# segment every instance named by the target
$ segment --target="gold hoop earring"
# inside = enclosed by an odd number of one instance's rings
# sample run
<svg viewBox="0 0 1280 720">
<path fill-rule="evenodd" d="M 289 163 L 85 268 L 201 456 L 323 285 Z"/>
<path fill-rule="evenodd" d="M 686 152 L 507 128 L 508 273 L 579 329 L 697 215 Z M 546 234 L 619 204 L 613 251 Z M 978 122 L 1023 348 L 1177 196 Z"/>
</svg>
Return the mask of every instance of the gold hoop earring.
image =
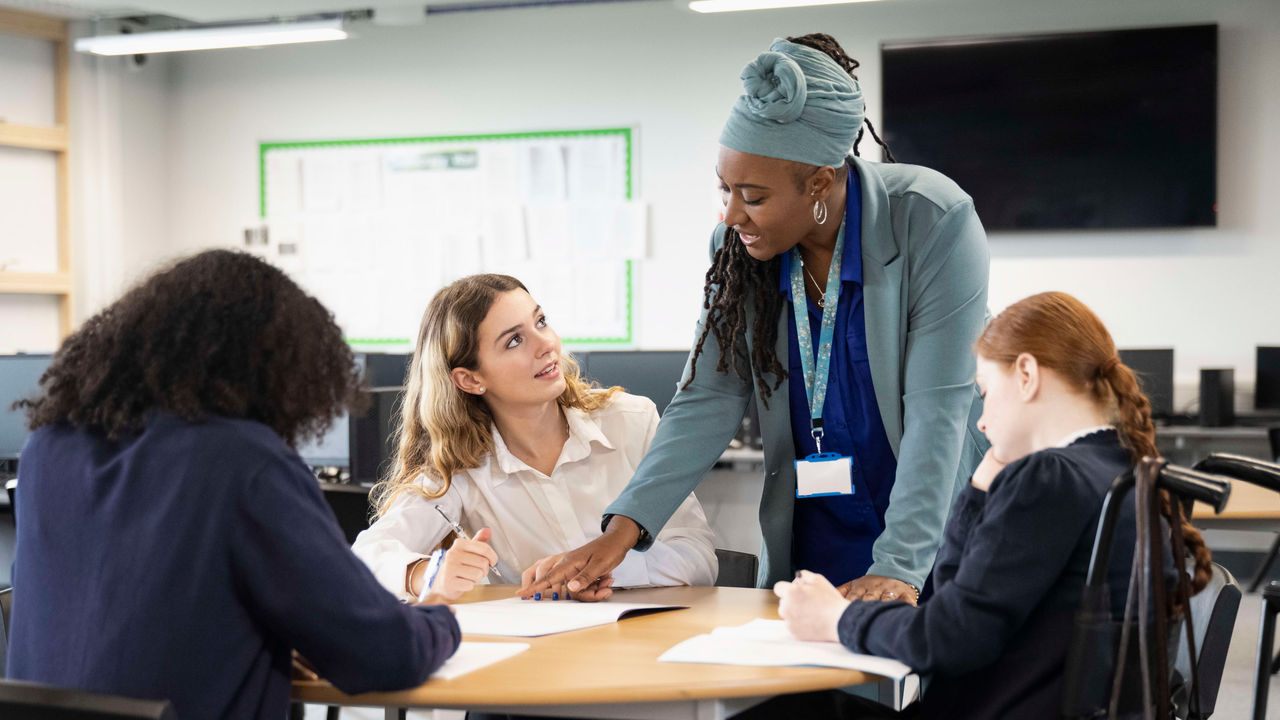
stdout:
<svg viewBox="0 0 1280 720">
<path fill-rule="evenodd" d="M 813 207 L 813 213 L 814 221 L 819 224 L 825 224 L 828 217 L 828 210 L 824 201 L 815 199 Z"/>
</svg>

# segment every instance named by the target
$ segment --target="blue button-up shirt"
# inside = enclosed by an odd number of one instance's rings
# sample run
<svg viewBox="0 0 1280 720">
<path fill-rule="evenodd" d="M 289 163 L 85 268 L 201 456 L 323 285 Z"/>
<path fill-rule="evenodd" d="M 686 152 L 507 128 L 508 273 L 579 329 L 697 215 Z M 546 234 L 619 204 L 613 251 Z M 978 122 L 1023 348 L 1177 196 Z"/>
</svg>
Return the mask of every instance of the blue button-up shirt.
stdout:
<svg viewBox="0 0 1280 720">
<path fill-rule="evenodd" d="M 846 234 L 841 264 L 841 286 L 833 336 L 827 394 L 823 410 L 823 450 L 851 457 L 853 494 L 797 499 L 794 506 L 792 558 L 794 567 L 820 573 L 837 585 L 864 575 L 872 563 L 872 546 L 884 528 L 884 520 L 896 472 L 896 460 L 884 429 L 875 396 L 867 354 L 862 282 L 860 187 L 856 172 L 850 172 L 843 230 Z M 792 432 L 798 459 L 818 451 L 810 430 L 810 415 L 798 346 L 794 312 L 788 306 L 789 392 Z M 782 254 L 779 291 L 792 301 L 790 281 L 791 254 Z M 821 310 L 805 296 L 812 337 L 820 335 Z"/>
</svg>

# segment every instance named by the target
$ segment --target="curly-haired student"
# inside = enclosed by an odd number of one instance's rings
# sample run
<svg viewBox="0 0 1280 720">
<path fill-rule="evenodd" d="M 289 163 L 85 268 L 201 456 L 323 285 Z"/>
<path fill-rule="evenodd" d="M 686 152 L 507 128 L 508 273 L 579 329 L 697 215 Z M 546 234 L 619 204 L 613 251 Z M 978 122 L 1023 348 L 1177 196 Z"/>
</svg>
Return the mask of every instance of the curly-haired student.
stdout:
<svg viewBox="0 0 1280 720">
<path fill-rule="evenodd" d="M 87 322 L 64 342 L 41 381 L 41 396 L 24 402 L 33 433 L 20 458 L 16 505 L 18 533 L 8 666 L 9 678 L 148 699 L 168 699 L 183 718 L 284 718 L 289 704 L 291 651 L 297 650 L 325 677 L 347 693 L 401 689 L 421 684 L 459 646 L 460 630 L 447 606 L 407 606 L 385 591 L 349 548 L 311 473 L 293 449 L 300 440 L 320 434 L 340 412 L 361 402 L 354 360 L 329 312 L 277 269 L 249 254 L 216 249 L 195 255 L 151 276 Z"/>
</svg>

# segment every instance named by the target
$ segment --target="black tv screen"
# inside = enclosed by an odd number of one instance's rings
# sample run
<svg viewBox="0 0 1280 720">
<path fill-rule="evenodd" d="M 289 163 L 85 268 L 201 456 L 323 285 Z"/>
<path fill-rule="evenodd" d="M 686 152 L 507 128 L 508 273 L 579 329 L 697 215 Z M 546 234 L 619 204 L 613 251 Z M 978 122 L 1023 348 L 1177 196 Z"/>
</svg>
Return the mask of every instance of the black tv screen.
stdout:
<svg viewBox="0 0 1280 720">
<path fill-rule="evenodd" d="M 978 214 L 987 229 L 1143 228 L 1216 225 L 1216 169 L 1217 25 L 1200 25 L 1063 34 L 952 39 L 882 44 L 884 138 L 899 162 L 925 165 L 948 175 L 973 197 Z"/>
</svg>

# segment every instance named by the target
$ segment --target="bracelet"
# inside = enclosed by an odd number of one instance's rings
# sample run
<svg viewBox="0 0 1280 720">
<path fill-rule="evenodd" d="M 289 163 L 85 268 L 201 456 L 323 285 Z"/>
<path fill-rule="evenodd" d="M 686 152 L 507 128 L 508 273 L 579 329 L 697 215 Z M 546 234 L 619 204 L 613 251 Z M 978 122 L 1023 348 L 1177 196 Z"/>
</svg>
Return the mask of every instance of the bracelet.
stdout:
<svg viewBox="0 0 1280 720">
<path fill-rule="evenodd" d="M 418 567 L 423 563 L 428 561 L 428 557 L 420 557 L 410 563 L 407 567 L 404 590 L 405 594 L 412 596 L 414 595 L 412 588 L 412 578 Z"/>
<path fill-rule="evenodd" d="M 914 596 L 913 601 L 918 603 L 919 597 L 919 589 L 912 584 L 903 582 L 912 590 Z"/>
<path fill-rule="evenodd" d="M 428 560 L 428 564 L 424 576 L 424 582 L 421 590 L 418 595 L 417 600 L 419 603 L 423 602 L 430 593 L 432 584 L 437 574 L 442 560 L 445 554 L 444 549 L 436 549 L 431 555 Z"/>
</svg>

